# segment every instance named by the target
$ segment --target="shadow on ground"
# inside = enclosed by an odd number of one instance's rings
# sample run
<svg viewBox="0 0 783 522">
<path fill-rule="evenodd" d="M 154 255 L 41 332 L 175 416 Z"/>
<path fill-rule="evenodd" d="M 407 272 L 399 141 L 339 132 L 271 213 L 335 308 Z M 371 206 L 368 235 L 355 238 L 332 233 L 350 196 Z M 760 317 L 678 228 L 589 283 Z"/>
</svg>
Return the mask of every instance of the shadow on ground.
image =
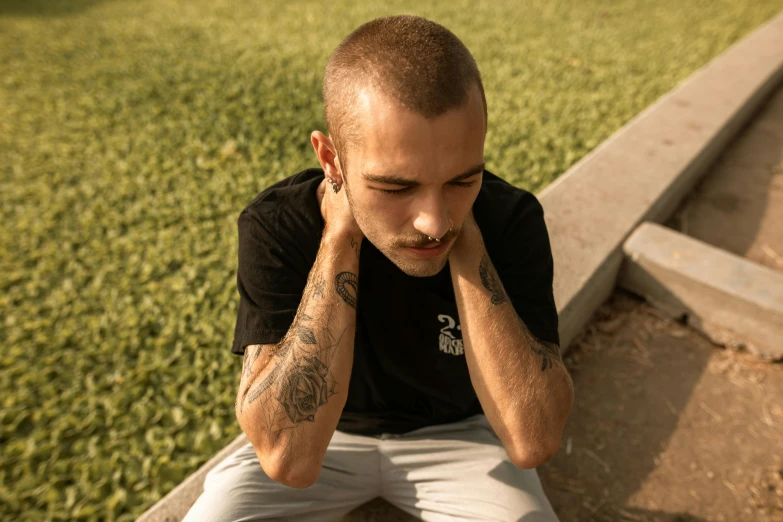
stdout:
<svg viewBox="0 0 783 522">
<path fill-rule="evenodd" d="M 783 367 L 761 362 L 750 356 L 718 349 L 691 329 L 685 328 L 628 294 L 619 291 L 598 312 L 567 358 L 575 382 L 576 400 L 558 455 L 538 470 L 548 495 L 562 521 L 639 521 L 672 522 L 704 520 L 734 522 L 783 520 L 783 409 Z"/>
<path fill-rule="evenodd" d="M 625 509 L 626 503 L 640 488 L 643 481 L 658 467 L 659 457 L 677 426 L 680 412 L 685 408 L 698 381 L 705 370 L 710 353 L 693 349 L 685 338 L 684 329 L 678 332 L 681 338 L 658 335 L 648 321 L 638 319 L 641 303 L 624 293 L 600 309 L 567 358 L 575 385 L 575 405 L 563 438 L 563 446 L 554 459 L 538 470 L 551 501 L 563 521 L 596 519 L 661 521 L 700 520 L 683 514 L 664 513 L 659 510 Z"/>
<path fill-rule="evenodd" d="M 783 221 L 783 89 L 780 89 L 762 108 L 760 112 L 728 147 L 708 170 L 703 180 L 697 184 L 667 225 L 687 235 L 776 270 L 783 271 L 783 235 L 780 228 Z"/>
</svg>

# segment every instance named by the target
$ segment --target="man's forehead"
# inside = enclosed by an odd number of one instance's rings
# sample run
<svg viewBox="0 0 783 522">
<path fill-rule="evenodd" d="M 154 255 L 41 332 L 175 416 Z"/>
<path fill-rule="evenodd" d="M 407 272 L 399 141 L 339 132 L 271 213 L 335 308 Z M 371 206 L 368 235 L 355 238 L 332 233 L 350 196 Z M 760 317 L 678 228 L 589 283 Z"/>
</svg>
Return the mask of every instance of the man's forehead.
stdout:
<svg viewBox="0 0 783 522">
<path fill-rule="evenodd" d="M 483 166 L 483 152 L 485 133 L 485 121 L 480 92 L 476 92 L 464 103 L 436 116 L 428 117 L 405 107 L 399 102 L 376 89 L 366 87 L 357 92 L 358 110 L 353 113 L 353 130 L 341 149 L 349 156 L 352 170 L 368 175 L 362 177 L 369 181 L 380 177 L 403 176 L 410 180 L 417 178 L 426 183 L 432 180 L 445 180 L 465 174 L 469 170 L 480 171 Z"/>
<path fill-rule="evenodd" d="M 426 173 L 413 173 L 396 170 L 388 170 L 382 169 L 373 171 L 361 170 L 361 176 L 366 182 L 409 186 L 419 186 L 430 177 Z M 485 164 L 482 162 L 452 176 L 446 181 L 451 182 L 460 181 L 471 177 L 484 171 Z"/>
</svg>

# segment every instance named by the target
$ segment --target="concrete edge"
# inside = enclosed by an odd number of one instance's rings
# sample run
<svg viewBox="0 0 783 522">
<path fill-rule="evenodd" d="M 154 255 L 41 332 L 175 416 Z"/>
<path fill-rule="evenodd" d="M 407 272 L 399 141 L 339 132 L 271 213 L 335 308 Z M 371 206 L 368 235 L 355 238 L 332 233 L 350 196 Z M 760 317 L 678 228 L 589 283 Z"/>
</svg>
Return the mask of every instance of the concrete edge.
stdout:
<svg viewBox="0 0 783 522">
<path fill-rule="evenodd" d="M 623 260 L 622 245 L 630 233 L 643 221 L 664 221 L 670 216 L 713 161 L 774 92 L 783 79 L 783 11 L 696 72 L 637 116 L 577 163 L 538 195 L 544 208 L 555 264 L 555 297 L 560 318 L 561 345 L 565 352 L 596 309 L 612 292 Z"/>
<path fill-rule="evenodd" d="M 140 516 L 136 522 L 178 522 L 182 520 L 194 502 L 203 491 L 203 484 L 206 474 L 237 449 L 249 442 L 244 432 L 238 436 L 209 460 Z"/>
<path fill-rule="evenodd" d="M 658 220 L 663 220 L 676 206 L 719 152 L 720 148 L 735 135 L 768 97 L 783 78 L 783 27 L 783 12 L 775 17 L 710 62 L 638 115 L 537 195 L 544 208 L 556 267 L 566 259 L 580 259 L 585 249 L 573 246 L 590 244 L 591 236 L 581 230 L 576 233 L 553 234 L 573 222 L 590 223 L 591 212 L 561 212 L 562 207 L 571 203 L 562 194 L 573 191 L 573 185 L 593 182 L 591 174 L 597 164 L 610 163 L 616 149 L 626 147 L 627 141 L 632 141 L 640 127 L 660 127 L 660 122 L 650 120 L 673 105 L 681 107 L 683 91 L 693 90 L 686 95 L 698 98 L 700 93 L 709 92 L 716 75 L 737 74 L 730 66 L 759 52 L 762 60 L 755 60 L 757 69 L 745 79 L 751 84 L 734 97 L 726 115 L 715 125 L 712 133 L 696 147 L 695 159 L 678 168 L 678 175 L 664 187 L 664 194 L 636 208 L 637 216 L 630 221 L 623 220 L 621 233 L 613 235 L 608 246 L 598 249 L 597 257 L 577 271 L 556 271 L 555 297 L 561 319 L 560 336 L 564 352 L 598 307 L 612 293 L 623 258 L 621 246 L 633 229 L 649 214 L 653 213 Z M 203 489 L 203 479 L 208 471 L 239 446 L 240 436 L 136 520 L 140 522 L 173 522 L 181 519 Z M 612 187 L 612 179 L 604 179 L 600 187 Z M 727 58 L 732 62 L 729 67 L 720 67 Z M 669 162 L 664 157 L 661 162 L 664 169 Z M 570 218 L 558 221 L 558 215 Z M 667 134 L 660 128 L 660 135 Z"/>
<path fill-rule="evenodd" d="M 688 324 L 710 336 L 716 325 L 746 340 L 745 347 L 752 353 L 766 360 L 777 360 L 783 358 L 783 274 L 665 227 L 651 223 L 642 223 L 623 245 L 625 260 L 619 274 L 618 285 L 646 298 L 673 316 L 686 318 Z"/>
<path fill-rule="evenodd" d="M 631 127 L 646 119 L 656 112 L 660 106 L 670 103 L 676 98 L 683 88 L 693 83 L 699 83 L 702 79 L 702 73 L 707 69 L 715 67 L 716 63 L 728 53 L 733 52 L 741 45 L 745 45 L 753 37 L 762 32 L 767 32 L 783 25 L 783 10 L 779 14 L 760 26 L 754 31 L 716 57 L 686 78 L 679 84 L 644 109 L 579 160 L 565 172 L 545 187 L 538 193 L 538 197 L 547 197 L 548 193 L 557 190 L 561 184 L 567 183 L 570 177 L 577 175 L 584 164 L 590 162 L 593 156 L 601 154 L 604 149 L 612 147 L 617 140 Z M 765 101 L 769 94 L 762 89 L 750 95 L 755 98 L 761 98 L 759 105 Z M 748 109 L 752 115 L 758 107 L 754 106 L 756 100 L 748 99 L 749 104 L 744 104 L 742 109 Z M 783 69 L 770 70 L 770 76 L 776 76 L 778 82 L 783 76 Z M 743 52 L 752 52 L 752 49 L 744 49 Z"/>
</svg>

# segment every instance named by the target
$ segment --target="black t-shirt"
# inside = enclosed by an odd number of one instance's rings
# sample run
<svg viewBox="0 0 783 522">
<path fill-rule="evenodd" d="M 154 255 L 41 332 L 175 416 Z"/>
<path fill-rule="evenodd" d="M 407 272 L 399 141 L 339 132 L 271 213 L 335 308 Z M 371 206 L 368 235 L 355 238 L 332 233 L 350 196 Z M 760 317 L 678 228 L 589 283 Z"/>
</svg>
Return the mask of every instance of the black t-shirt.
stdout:
<svg viewBox="0 0 783 522">
<path fill-rule="evenodd" d="M 421 278 L 405 275 L 365 238 L 361 246 L 354 358 L 347 401 L 336 429 L 356 434 L 401 433 L 429 425 L 455 422 L 483 411 L 468 376 L 459 318 L 448 263 L 438 275 Z M 315 190 L 324 176 L 322 169 L 308 169 L 285 179 L 259 193 L 238 217 L 239 249 L 237 283 L 240 299 L 232 352 L 242 355 L 247 344 L 268 344 L 280 342 L 291 326 L 310 272 L 316 258 L 324 226 Z M 473 210 L 488 253 L 517 313 L 533 334 L 541 340 L 559 343 L 557 314 L 552 290 L 553 261 L 542 208 L 535 196 L 486 171 Z"/>
</svg>

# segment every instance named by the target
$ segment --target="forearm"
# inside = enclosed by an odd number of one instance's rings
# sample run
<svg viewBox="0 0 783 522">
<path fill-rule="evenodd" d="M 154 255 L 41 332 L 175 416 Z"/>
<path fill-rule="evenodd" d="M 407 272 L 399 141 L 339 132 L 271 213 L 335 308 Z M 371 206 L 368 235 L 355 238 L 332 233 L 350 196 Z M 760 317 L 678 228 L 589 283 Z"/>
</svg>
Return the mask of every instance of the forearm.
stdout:
<svg viewBox="0 0 783 522">
<path fill-rule="evenodd" d="M 274 479 L 295 487 L 305 487 L 316 480 L 327 448 L 345 405 L 353 359 L 359 262 L 358 242 L 347 236 L 325 234 L 305 288 L 297 314 L 287 334 L 276 346 L 255 347 L 255 353 L 247 353 L 236 406 L 238 421 L 254 447 L 264 470 Z"/>
<path fill-rule="evenodd" d="M 515 464 L 521 467 L 534 467 L 547 460 L 556 452 L 573 399 L 573 387 L 570 377 L 561 360 L 558 345 L 542 342 L 535 338 L 517 315 L 487 254 L 482 242 L 477 241 L 479 248 L 473 249 L 471 253 L 449 260 L 462 329 L 466 358 L 472 383 L 485 413 Z"/>
</svg>

